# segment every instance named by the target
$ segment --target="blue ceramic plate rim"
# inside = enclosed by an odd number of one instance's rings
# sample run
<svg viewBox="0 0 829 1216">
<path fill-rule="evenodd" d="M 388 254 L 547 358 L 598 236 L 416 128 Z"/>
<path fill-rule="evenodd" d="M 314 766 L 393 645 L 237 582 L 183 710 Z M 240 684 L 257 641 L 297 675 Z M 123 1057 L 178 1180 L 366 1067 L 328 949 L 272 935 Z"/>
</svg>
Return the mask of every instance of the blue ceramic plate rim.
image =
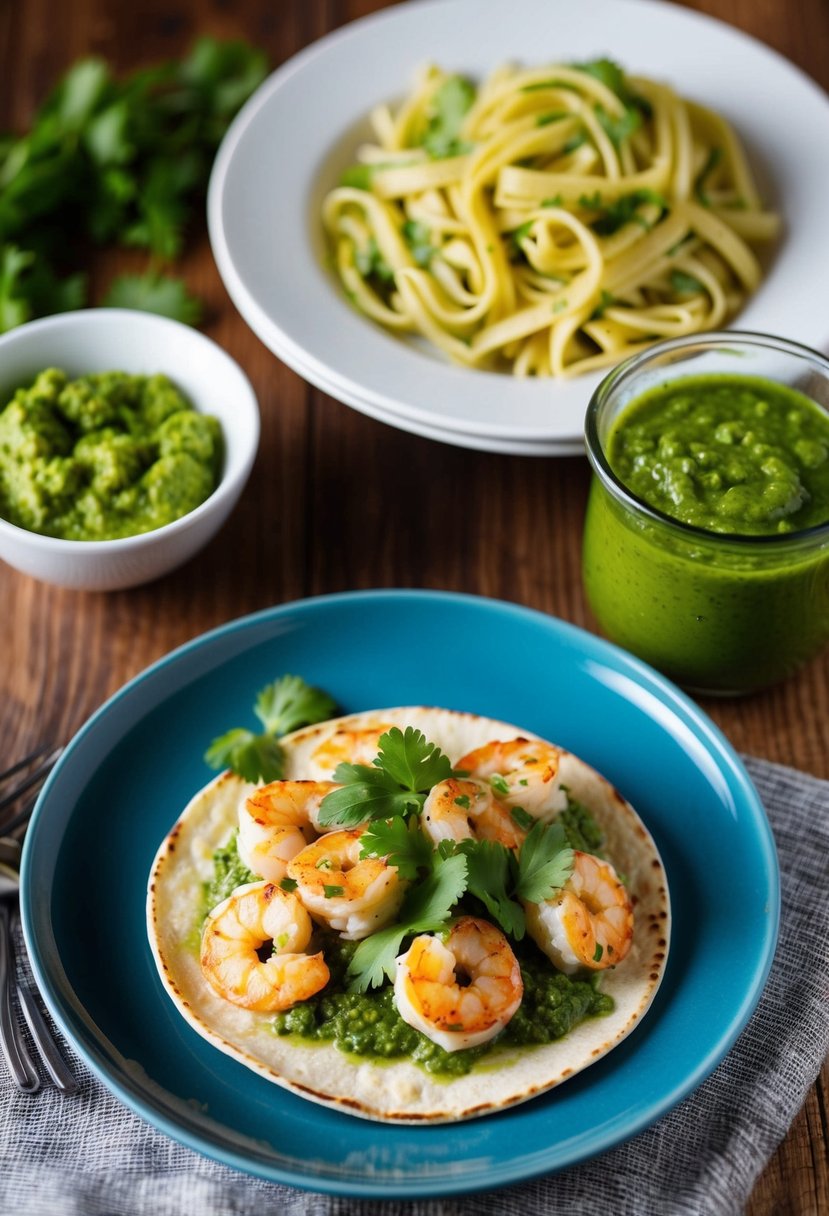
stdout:
<svg viewBox="0 0 829 1216">
<path fill-rule="evenodd" d="M 737 752 L 701 708 L 663 676 L 625 651 L 573 625 L 510 602 L 439 591 L 379 590 L 324 595 L 291 602 L 228 622 L 191 640 L 150 665 L 109 698 L 70 741 L 38 798 L 23 853 L 21 911 L 24 932 L 36 980 L 53 1018 L 90 1069 L 121 1102 L 160 1132 L 218 1162 L 265 1179 L 325 1193 L 373 1198 L 417 1198 L 462 1193 L 510 1185 L 575 1164 L 624 1142 L 651 1125 L 700 1085 L 730 1050 L 759 1002 L 773 960 L 779 926 L 780 881 L 774 840 L 761 801 Z M 625 1124 L 513 1160 L 503 1160 L 461 1177 L 377 1179 L 368 1174 L 357 1180 L 322 1177 L 310 1170 L 284 1168 L 258 1156 L 250 1143 L 238 1148 L 232 1130 L 192 1111 L 172 1110 L 159 1100 L 156 1083 L 135 1078 L 126 1068 L 115 1068 L 101 1047 L 111 1045 L 77 1001 L 61 966 L 55 967 L 54 941 L 44 937 L 35 909 L 45 903 L 37 872 L 50 848 L 49 808 L 61 800 L 66 770 L 76 752 L 124 708 L 134 711 L 124 730 L 142 718 L 142 689 L 146 682 L 202 651 L 212 651 L 231 635 L 271 626 L 270 641 L 279 634 L 281 624 L 293 618 L 308 625 L 318 611 L 335 613 L 356 603 L 366 611 L 389 613 L 415 605 L 458 608 L 485 615 L 495 632 L 541 625 L 566 657 L 568 651 L 623 675 L 660 702 L 701 745 L 738 802 L 761 861 L 767 913 L 753 959 L 740 959 L 747 973 L 744 993 L 719 1036 L 687 1069 L 681 1081 L 643 1105 Z M 339 1116 L 378 1139 L 395 1128 Z"/>
</svg>

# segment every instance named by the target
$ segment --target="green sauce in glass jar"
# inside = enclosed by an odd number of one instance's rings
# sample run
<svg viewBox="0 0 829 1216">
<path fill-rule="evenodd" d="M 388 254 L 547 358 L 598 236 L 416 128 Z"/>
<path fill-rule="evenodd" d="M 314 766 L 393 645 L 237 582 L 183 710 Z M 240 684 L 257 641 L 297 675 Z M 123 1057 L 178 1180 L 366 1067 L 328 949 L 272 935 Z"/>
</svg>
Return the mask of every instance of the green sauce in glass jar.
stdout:
<svg viewBox="0 0 829 1216">
<path fill-rule="evenodd" d="M 602 632 L 693 691 L 725 694 L 747 692 L 783 679 L 823 647 L 829 635 L 829 362 L 822 355 L 781 339 L 734 333 L 681 339 L 661 344 L 619 367 L 600 385 L 588 410 L 586 438 L 594 475 L 585 525 L 583 578 L 591 606 Z"/>
</svg>

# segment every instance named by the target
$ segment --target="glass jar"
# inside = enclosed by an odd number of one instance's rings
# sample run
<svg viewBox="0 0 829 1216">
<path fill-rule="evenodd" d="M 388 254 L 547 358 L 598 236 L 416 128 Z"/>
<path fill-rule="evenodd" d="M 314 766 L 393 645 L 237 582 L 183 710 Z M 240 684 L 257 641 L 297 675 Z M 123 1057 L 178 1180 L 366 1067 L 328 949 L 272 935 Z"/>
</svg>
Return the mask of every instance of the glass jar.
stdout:
<svg viewBox="0 0 829 1216">
<path fill-rule="evenodd" d="M 823 355 L 787 340 L 759 334 L 724 332 L 685 337 L 660 343 L 619 365 L 598 387 L 588 407 L 585 428 L 586 448 L 593 472 L 584 530 L 583 577 L 589 602 L 601 632 L 693 692 L 724 695 L 746 693 L 782 680 L 821 650 L 829 638 L 829 523 L 785 534 L 751 536 L 713 532 L 674 519 L 636 498 L 611 469 L 607 456 L 608 437 L 625 407 L 646 391 L 683 377 L 722 374 L 771 380 L 800 392 L 829 414 L 829 361 Z"/>
</svg>

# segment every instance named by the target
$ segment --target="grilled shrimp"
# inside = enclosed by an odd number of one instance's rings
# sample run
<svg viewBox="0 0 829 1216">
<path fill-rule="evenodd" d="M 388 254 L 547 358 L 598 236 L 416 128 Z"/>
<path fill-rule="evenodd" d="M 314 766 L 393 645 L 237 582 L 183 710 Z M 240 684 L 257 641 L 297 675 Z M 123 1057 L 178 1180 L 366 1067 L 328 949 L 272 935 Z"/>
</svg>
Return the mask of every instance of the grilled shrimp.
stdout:
<svg viewBox="0 0 829 1216">
<path fill-rule="evenodd" d="M 455 768 L 469 773 L 471 778 L 489 781 L 498 798 L 509 807 L 520 807 L 537 819 L 550 823 L 567 805 L 566 792 L 561 788 L 559 770 L 561 752 L 550 744 L 519 737 L 509 741 L 493 741 L 470 752 L 457 761 Z"/>
<path fill-rule="evenodd" d="M 388 724 L 380 724 L 354 729 L 340 728 L 323 741 L 309 756 L 309 771 L 315 776 L 323 778 L 332 776 L 339 764 L 343 762 L 370 765 L 379 752 L 379 740 L 390 728 Z"/>
<path fill-rule="evenodd" d="M 488 921 L 467 916 L 456 922 L 446 937 L 423 935 L 416 937 L 406 953 L 398 957 L 394 991 L 397 1009 L 404 1021 L 449 1052 L 477 1045 L 490 1040 L 504 1028 L 519 1007 L 524 991 L 519 965 L 504 934 Z"/>
<path fill-rule="evenodd" d="M 239 887 L 209 914 L 203 930 L 200 961 L 203 974 L 218 995 L 235 1004 L 251 1010 L 272 1012 L 289 1009 L 297 1002 L 315 995 L 329 980 L 329 970 L 321 953 L 310 955 L 304 953 L 312 934 L 312 921 L 297 897 L 268 882 L 258 882 Z M 272 941 L 274 953 L 263 962 L 258 953 L 267 941 Z"/>
<path fill-rule="evenodd" d="M 250 870 L 271 882 L 278 882 L 285 876 L 287 862 L 316 837 L 315 825 L 320 802 L 325 795 L 338 787 L 333 782 L 300 780 L 286 781 L 280 780 L 260 787 L 239 807 L 239 831 L 237 845 L 240 857 Z"/>
<path fill-rule="evenodd" d="M 393 919 L 402 901 L 406 885 L 399 877 L 396 867 L 379 858 L 360 858 L 361 829 L 330 832 L 307 846 L 288 863 L 287 873 L 297 884 L 297 893 L 303 904 L 317 919 L 322 920 L 348 940 L 359 940 L 381 928 Z"/>
<path fill-rule="evenodd" d="M 633 908 L 628 894 L 612 865 L 590 854 L 575 851 L 573 872 L 562 889 L 551 898 L 538 904 L 525 904 L 527 930 L 540 948 L 561 971 L 569 974 L 583 967 L 598 971 L 621 962 L 629 952 L 633 938 Z"/>
<path fill-rule="evenodd" d="M 482 781 L 450 778 L 439 783 L 432 788 L 424 804 L 421 820 L 425 832 L 435 844 L 445 839 L 460 841 L 471 837 L 497 841 L 509 848 L 517 848 L 525 835 L 511 817 L 509 807 L 497 800 L 491 787 Z"/>
</svg>

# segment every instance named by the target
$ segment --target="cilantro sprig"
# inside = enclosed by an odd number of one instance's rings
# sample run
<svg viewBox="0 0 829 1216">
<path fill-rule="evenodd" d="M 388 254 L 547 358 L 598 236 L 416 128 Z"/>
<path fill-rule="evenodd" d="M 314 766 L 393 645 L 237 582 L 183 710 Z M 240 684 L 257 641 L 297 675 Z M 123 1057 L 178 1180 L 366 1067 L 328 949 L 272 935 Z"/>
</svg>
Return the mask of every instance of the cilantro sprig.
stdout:
<svg viewBox="0 0 829 1216">
<path fill-rule="evenodd" d="M 573 871 L 574 857 L 572 848 L 568 847 L 564 826 L 558 822 L 548 825 L 538 820 L 525 839 L 520 850 L 515 892 L 518 898 L 532 902 L 540 902 L 549 898 L 555 890 L 563 886 Z"/>
<path fill-rule="evenodd" d="M 598 80 L 617 96 L 627 110 L 635 110 L 645 117 L 651 116 L 652 108 L 647 99 L 633 90 L 622 68 L 610 59 L 605 57 L 595 60 L 571 65 Z"/>
<path fill-rule="evenodd" d="M 564 827 L 559 823 L 548 825 L 536 820 L 523 842 L 517 855 L 497 841 L 467 839 L 455 845 L 455 849 L 467 857 L 467 891 L 483 903 L 491 917 L 517 941 L 525 935 L 526 923 L 522 901 L 539 902 L 550 898 L 557 889 L 563 887 L 572 872 L 574 861 L 573 850 L 568 845 Z"/>
<path fill-rule="evenodd" d="M 397 868 L 400 878 L 413 881 L 422 870 L 432 865 L 432 843 L 422 830 L 418 815 L 410 815 L 408 819 L 397 817 L 386 820 L 375 820 L 365 830 L 360 839 L 362 857 L 375 857 L 384 858 Z"/>
<path fill-rule="evenodd" d="M 356 991 L 364 991 L 394 977 L 395 962 L 405 938 L 446 928 L 458 903 L 466 893 L 481 901 L 494 921 L 517 941 L 524 938 L 527 919 L 521 901 L 539 902 L 552 896 L 568 879 L 573 869 L 573 850 L 567 846 L 564 828 L 560 824 L 546 825 L 538 820 L 527 836 L 518 855 L 496 841 L 483 840 L 445 841 L 432 852 L 429 842 L 417 856 L 405 850 L 416 833 L 424 840 L 417 818 L 412 816 L 407 824 L 400 819 L 368 829 L 382 849 L 387 843 L 398 850 L 388 856 L 393 865 L 403 856 L 407 877 L 414 877 L 418 866 L 429 865 L 429 872 L 405 897 L 397 922 L 363 940 L 356 949 L 348 969 L 349 986 Z"/>
<path fill-rule="evenodd" d="M 452 766 L 447 757 L 416 728 L 408 727 L 402 732 L 399 727 L 392 727 L 379 739 L 378 752 L 371 765 L 341 763 L 334 772 L 334 780 L 343 787 L 327 795 L 321 802 L 319 817 L 322 824 L 354 827 L 369 820 L 404 817 L 410 812 L 420 812 L 430 788 L 453 775 Z"/>
<path fill-rule="evenodd" d="M 394 979 L 395 961 L 405 938 L 421 933 L 434 932 L 445 926 L 455 905 L 466 889 L 467 875 L 467 861 L 461 853 L 444 859 L 435 853 L 436 865 L 422 882 L 410 889 L 401 907 L 398 921 L 361 941 L 352 956 L 347 973 L 350 989 L 360 992 L 382 985 L 386 979 Z"/>
<path fill-rule="evenodd" d="M 229 768 L 248 782 L 280 780 L 284 773 L 284 755 L 278 738 L 302 726 L 326 720 L 334 714 L 335 702 L 327 693 L 309 685 L 298 676 L 286 675 L 264 687 L 257 696 L 253 710 L 265 730 L 258 733 L 245 728 L 237 727 L 214 739 L 203 758 L 214 769 Z"/>
</svg>

